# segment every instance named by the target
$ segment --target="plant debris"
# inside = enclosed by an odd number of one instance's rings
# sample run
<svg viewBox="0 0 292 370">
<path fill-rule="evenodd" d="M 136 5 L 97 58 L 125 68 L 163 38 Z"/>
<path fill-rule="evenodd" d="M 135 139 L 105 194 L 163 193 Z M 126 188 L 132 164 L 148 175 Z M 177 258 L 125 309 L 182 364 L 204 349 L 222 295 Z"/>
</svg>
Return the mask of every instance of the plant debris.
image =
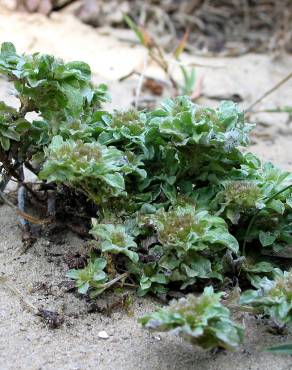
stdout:
<svg viewBox="0 0 292 370">
<path fill-rule="evenodd" d="M 186 47 L 189 51 L 212 55 L 220 53 L 227 55 L 240 55 L 250 51 L 263 51 L 268 50 L 280 52 L 284 50 L 291 52 L 291 42 L 292 38 L 291 27 L 291 2 L 287 0 L 278 1 L 272 0 L 266 1 L 262 0 L 258 1 L 206 0 L 181 1 L 169 0 L 158 1 L 154 0 L 143 2 L 136 0 L 122 1 L 112 0 L 108 1 L 92 0 L 84 0 L 76 10 L 76 15 L 84 22 L 97 27 L 101 26 L 124 27 L 123 15 L 128 14 L 143 27 L 149 29 L 159 37 L 159 43 L 169 49 L 188 29 L 190 35 Z"/>
<path fill-rule="evenodd" d="M 7 277 L 3 276 L 0 277 L 0 282 L 4 284 L 12 292 L 17 296 L 28 310 L 35 315 L 41 317 L 45 324 L 51 329 L 56 329 L 60 327 L 63 323 L 64 319 L 58 312 L 54 311 L 47 310 L 43 308 L 39 308 L 34 305 L 27 300 L 23 295 L 21 291 L 13 284 L 9 281 Z"/>
<path fill-rule="evenodd" d="M 258 1 L 206 0 L 179 1 L 171 0 L 152 0 L 145 2 L 138 0 L 84 0 L 76 2 L 72 0 L 15 0 L 15 8 L 19 11 L 25 11 L 30 13 L 37 12 L 48 16 L 52 11 L 58 11 L 68 6 L 82 22 L 98 27 L 108 26 L 120 28 L 125 28 L 124 15 L 127 14 L 143 27 L 148 29 L 159 38 L 159 43 L 170 52 L 170 48 L 188 29 L 189 39 L 186 45 L 188 51 L 210 55 L 221 53 L 229 56 L 240 55 L 250 51 L 262 52 L 268 50 L 278 54 L 284 51 L 292 53 L 291 10 L 291 0 L 271 1 L 262 0 Z"/>
<path fill-rule="evenodd" d="M 39 316 L 43 319 L 46 324 L 50 329 L 54 329 L 58 328 L 63 324 L 64 320 L 64 319 L 58 312 L 54 311 L 47 310 L 42 308 L 39 308 L 37 314 Z"/>
</svg>

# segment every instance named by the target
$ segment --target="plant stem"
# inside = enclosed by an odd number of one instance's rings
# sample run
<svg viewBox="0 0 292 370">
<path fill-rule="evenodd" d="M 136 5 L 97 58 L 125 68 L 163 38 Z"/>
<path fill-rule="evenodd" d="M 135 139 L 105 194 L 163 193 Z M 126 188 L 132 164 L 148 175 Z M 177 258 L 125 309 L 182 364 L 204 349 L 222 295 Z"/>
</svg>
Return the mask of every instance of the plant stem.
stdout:
<svg viewBox="0 0 292 370">
<path fill-rule="evenodd" d="M 13 177 L 28 190 L 28 191 L 37 201 L 41 202 L 43 201 L 23 180 L 22 176 L 18 173 L 16 168 L 11 163 L 2 147 L 0 145 L 0 161 L 2 164 L 9 178 Z M 22 169 L 22 164 L 18 163 L 17 168 L 21 167 Z M 5 189 L 1 189 L 2 191 Z"/>
<path fill-rule="evenodd" d="M 291 71 L 288 75 L 281 80 L 275 85 L 270 89 L 267 91 L 261 96 L 253 103 L 247 108 L 245 112 L 247 112 L 251 111 L 254 107 L 255 106 L 259 103 L 265 98 L 276 90 L 288 81 L 292 76 L 292 72 Z"/>
<path fill-rule="evenodd" d="M 46 219 L 42 220 L 40 220 L 32 216 L 21 210 L 16 206 L 0 191 L 0 199 L 1 197 L 4 203 L 5 203 L 16 211 L 17 215 L 30 222 L 31 223 L 40 225 L 44 225 L 49 223 L 50 221 Z"/>
<path fill-rule="evenodd" d="M 256 218 L 261 211 L 267 208 L 266 206 L 265 207 L 261 209 L 256 211 L 256 212 L 251 219 L 249 223 L 246 231 L 244 240 L 243 245 L 242 253 L 245 257 L 246 253 L 246 245 L 248 237 L 250 233 L 252 227 Z M 266 205 L 272 200 L 278 195 L 282 193 L 290 188 L 292 188 L 292 183 L 281 190 L 277 192 L 271 196 L 265 199 L 266 201 Z"/>
<path fill-rule="evenodd" d="M 109 287 L 113 285 L 117 282 L 128 277 L 129 273 L 127 272 L 124 273 L 120 275 L 108 282 L 103 285 L 104 289 L 108 289 Z"/>
</svg>

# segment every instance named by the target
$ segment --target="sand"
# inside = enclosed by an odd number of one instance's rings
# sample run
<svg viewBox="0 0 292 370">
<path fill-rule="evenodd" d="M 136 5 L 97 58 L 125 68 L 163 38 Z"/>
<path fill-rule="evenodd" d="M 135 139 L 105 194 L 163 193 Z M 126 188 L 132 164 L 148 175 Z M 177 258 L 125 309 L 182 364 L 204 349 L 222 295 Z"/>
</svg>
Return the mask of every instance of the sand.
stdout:
<svg viewBox="0 0 292 370">
<path fill-rule="evenodd" d="M 64 258 L 68 252 L 83 251 L 85 242 L 69 232 L 59 245 L 42 238 L 24 254 L 19 253 L 21 249 L 20 232 L 18 222 L 13 210 L 6 206 L 0 206 L 1 229 L 0 252 L 1 259 L 0 274 L 4 273 L 12 284 L 20 290 L 25 299 L 36 306 L 61 312 L 64 316 L 64 323 L 59 329 L 51 330 L 37 317 L 30 312 L 18 297 L 4 285 L 0 286 L 0 370 L 29 369 L 69 369 L 134 370 L 192 369 L 209 370 L 222 369 L 226 370 L 239 369 L 260 370 L 264 369 L 275 370 L 292 370 L 292 357 L 277 356 L 261 352 L 263 348 L 273 344 L 292 340 L 292 337 L 271 335 L 262 322 L 246 315 L 238 316 L 238 320 L 246 329 L 245 343 L 235 352 L 220 352 L 216 354 L 196 348 L 169 334 L 153 334 L 143 330 L 137 322 L 138 317 L 161 304 L 150 298 L 137 298 L 134 292 L 129 292 L 133 299 L 133 303 L 130 307 L 131 315 L 120 309 L 113 312 L 111 317 L 98 313 L 88 313 L 89 304 L 77 295 L 67 291 L 64 274 L 68 268 Z M 111 300 L 110 295 L 96 300 L 100 306 Z M 98 339 L 98 333 L 103 330 L 109 335 L 109 339 Z"/>
</svg>

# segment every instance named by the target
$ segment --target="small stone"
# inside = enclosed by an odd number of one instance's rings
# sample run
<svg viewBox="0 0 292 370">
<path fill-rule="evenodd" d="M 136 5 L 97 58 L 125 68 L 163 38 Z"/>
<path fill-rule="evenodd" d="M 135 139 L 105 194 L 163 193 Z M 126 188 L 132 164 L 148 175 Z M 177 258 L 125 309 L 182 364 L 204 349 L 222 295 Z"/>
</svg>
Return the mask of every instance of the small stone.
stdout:
<svg viewBox="0 0 292 370">
<path fill-rule="evenodd" d="M 109 336 L 106 331 L 100 331 L 98 334 L 98 338 L 101 339 L 108 339 L 109 337 Z"/>
</svg>

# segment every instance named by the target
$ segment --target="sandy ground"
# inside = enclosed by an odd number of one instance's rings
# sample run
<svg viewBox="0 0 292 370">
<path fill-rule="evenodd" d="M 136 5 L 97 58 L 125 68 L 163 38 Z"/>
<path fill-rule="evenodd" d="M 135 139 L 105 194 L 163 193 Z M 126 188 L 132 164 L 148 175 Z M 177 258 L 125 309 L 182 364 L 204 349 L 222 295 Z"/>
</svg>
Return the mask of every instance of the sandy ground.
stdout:
<svg viewBox="0 0 292 370">
<path fill-rule="evenodd" d="M 97 313 L 88 314 L 88 303 L 72 293 L 66 292 L 65 275 L 67 268 L 64 257 L 69 252 L 84 250 L 84 241 L 69 233 L 57 244 L 42 238 L 25 254 L 21 254 L 20 231 L 17 218 L 12 209 L 2 205 L 0 209 L 0 274 L 4 273 L 17 288 L 21 290 L 26 299 L 38 306 L 63 312 L 65 321 L 62 327 L 54 331 L 50 330 L 22 304 L 18 297 L 4 286 L 0 286 L 0 369 L 106 369 L 143 369 L 147 370 L 176 369 L 207 369 L 240 369 L 260 370 L 264 369 L 287 370 L 292 369 L 292 357 L 280 357 L 261 352 L 265 346 L 292 339 L 270 334 L 260 321 L 244 316 L 238 318 L 246 328 L 245 344 L 235 353 L 221 352 L 215 355 L 192 347 L 179 339 L 166 334 L 154 335 L 142 330 L 137 322 L 137 317 L 151 310 L 159 303 L 150 298 L 138 299 L 133 292 L 132 317 L 121 311 L 117 311 L 110 317 Z M 131 79 L 119 84 L 118 79 L 143 63 L 145 53 L 143 49 L 118 40 L 112 35 L 87 27 L 66 14 L 54 14 L 49 20 L 38 15 L 26 16 L 19 14 L 12 14 L 0 7 L 0 41 L 13 41 L 20 51 L 30 52 L 37 51 L 55 54 L 68 60 L 84 59 L 91 65 L 95 82 L 108 82 L 113 98 L 112 106 L 122 108 L 128 107 L 133 99 L 133 91 L 137 84 L 137 79 Z M 266 90 L 291 71 L 292 56 L 284 56 L 278 61 L 267 55 L 246 55 L 239 58 L 215 59 L 185 57 L 186 61 L 194 60 L 201 63 L 223 65 L 220 69 L 199 68 L 198 73 L 205 75 L 203 89 L 204 95 L 240 94 L 244 100 L 241 107 L 246 107 Z M 252 115 L 251 120 L 259 122 L 254 134 L 251 150 L 264 159 L 273 161 L 286 169 L 292 169 L 292 127 L 287 114 L 262 114 Z M 291 104 L 291 81 L 261 103 L 258 108 L 262 109 Z M 0 81 L 0 100 L 4 99 L 13 105 L 17 104 L 6 81 Z M 104 329 L 110 336 L 107 340 L 98 339 L 97 333 Z M 201 103 L 216 104 L 214 100 L 201 97 Z M 150 66 L 149 74 L 159 75 L 155 67 Z M 104 297 L 101 302 L 105 303 L 110 298 Z"/>
<path fill-rule="evenodd" d="M 64 272 L 68 269 L 63 256 L 70 251 L 82 251 L 85 243 L 71 234 L 65 236 L 62 244 L 58 245 L 41 238 L 26 254 L 21 255 L 19 251 L 21 247 L 19 226 L 13 210 L 5 206 L 0 206 L 1 236 L 0 244 L 1 272 L 10 277 L 10 281 L 20 290 L 28 301 L 38 306 L 63 312 L 66 321 L 62 327 L 53 331 L 44 326 L 42 322 L 28 311 L 18 298 L 10 290 L 0 287 L 0 369 L 65 369 L 100 369 L 104 370 L 119 369 L 127 370 L 134 369 L 149 370 L 178 369 L 185 370 L 192 369 L 209 370 L 222 369 L 227 370 L 236 369 L 263 370 L 292 370 L 292 358 L 278 357 L 260 352 L 263 347 L 289 339 L 285 337 L 269 334 L 260 321 L 243 316 L 238 318 L 246 328 L 246 343 L 235 353 L 221 352 L 215 355 L 195 348 L 168 334 L 158 335 L 149 333 L 141 328 L 136 320 L 141 315 L 152 310 L 158 303 L 151 299 L 138 299 L 133 292 L 133 304 L 130 308 L 134 314 L 130 316 L 122 311 L 115 312 L 109 317 L 96 313 L 88 314 L 88 303 L 71 293 L 67 293 L 64 282 Z M 98 333 L 104 329 L 110 336 L 107 340 L 98 339 Z M 103 304 L 109 298 L 105 297 L 98 303 Z"/>
</svg>

